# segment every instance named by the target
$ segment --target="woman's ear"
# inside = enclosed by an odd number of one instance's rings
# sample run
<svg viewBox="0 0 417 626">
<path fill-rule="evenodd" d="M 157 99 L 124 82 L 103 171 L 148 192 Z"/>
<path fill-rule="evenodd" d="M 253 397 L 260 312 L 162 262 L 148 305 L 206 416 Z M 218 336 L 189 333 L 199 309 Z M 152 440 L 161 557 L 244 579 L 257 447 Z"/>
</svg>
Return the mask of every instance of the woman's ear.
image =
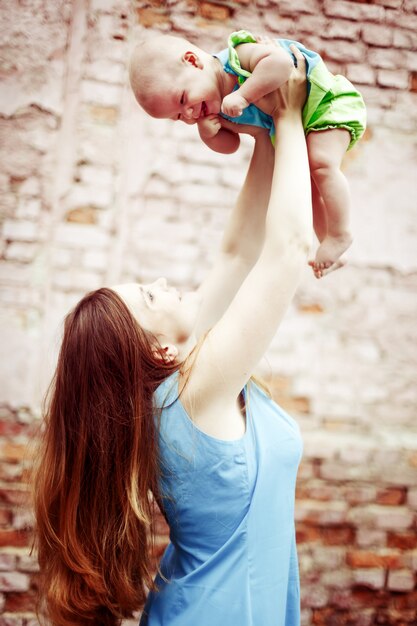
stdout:
<svg viewBox="0 0 417 626">
<path fill-rule="evenodd" d="M 153 349 L 153 353 L 156 358 L 164 361 L 169 363 L 174 361 L 178 355 L 178 348 L 173 344 L 168 343 L 164 343 L 157 347 L 155 346 Z"/>
<path fill-rule="evenodd" d="M 199 69 L 203 69 L 203 64 L 202 62 L 196 53 L 192 51 L 188 51 L 186 52 L 185 52 L 182 58 L 185 62 L 190 64 Z"/>
</svg>

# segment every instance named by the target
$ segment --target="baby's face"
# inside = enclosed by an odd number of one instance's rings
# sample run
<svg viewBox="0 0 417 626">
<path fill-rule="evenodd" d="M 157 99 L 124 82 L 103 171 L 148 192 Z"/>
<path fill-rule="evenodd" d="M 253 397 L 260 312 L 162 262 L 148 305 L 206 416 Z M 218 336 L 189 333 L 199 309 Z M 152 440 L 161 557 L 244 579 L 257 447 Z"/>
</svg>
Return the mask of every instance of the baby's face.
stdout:
<svg viewBox="0 0 417 626">
<path fill-rule="evenodd" d="M 212 114 L 219 114 L 222 100 L 219 76 L 216 66 L 217 62 L 213 57 L 213 63 L 204 59 L 204 63 L 193 53 L 186 53 L 178 66 L 178 70 L 175 74 L 171 73 L 158 78 L 158 93 L 150 112 L 154 117 L 183 121 L 189 124 L 195 123 L 199 118 Z"/>
</svg>

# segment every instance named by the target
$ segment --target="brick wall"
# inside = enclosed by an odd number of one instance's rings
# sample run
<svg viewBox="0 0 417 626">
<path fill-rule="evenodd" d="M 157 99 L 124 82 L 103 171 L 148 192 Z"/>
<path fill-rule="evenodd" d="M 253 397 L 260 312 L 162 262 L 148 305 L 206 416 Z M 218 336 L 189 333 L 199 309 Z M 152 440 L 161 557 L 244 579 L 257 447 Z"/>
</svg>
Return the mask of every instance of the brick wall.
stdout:
<svg viewBox="0 0 417 626">
<path fill-rule="evenodd" d="M 302 588 L 302 624 L 342 625 L 411 624 L 417 599 L 416 580 L 417 441 L 414 343 L 417 271 L 415 223 L 415 149 L 417 134 L 417 4 L 415 0 L 377 0 L 370 2 L 323 0 L 133 2 L 126 0 L 30 0 L 10 2 L 2 1 L 0 17 L 2 34 L 0 128 L 1 175 L 0 280 L 2 351 L 0 413 L 0 625 L 34 626 L 33 599 L 36 587 L 36 563 L 28 554 L 32 519 L 27 507 L 26 471 L 31 459 L 27 446 L 39 421 L 40 401 L 53 367 L 63 315 L 86 290 L 116 282 L 153 279 L 162 274 L 181 288 L 193 287 L 201 280 L 218 245 L 224 223 L 242 181 L 251 145 L 246 139 L 239 153 L 224 158 L 200 144 L 192 127 L 147 118 L 136 105 L 127 85 L 126 62 L 135 39 L 147 28 L 182 34 L 210 49 L 222 48 L 227 33 L 239 27 L 300 40 L 322 54 L 332 71 L 344 73 L 361 88 L 369 109 L 369 128 L 363 141 L 346 158 L 345 171 L 352 185 L 354 241 L 348 267 L 317 283 L 307 269 L 291 308 L 260 370 L 270 381 L 275 397 L 300 421 L 306 450 L 299 475 L 296 513 Z M 160 547 L 166 544 L 166 529 L 161 521 Z"/>
</svg>

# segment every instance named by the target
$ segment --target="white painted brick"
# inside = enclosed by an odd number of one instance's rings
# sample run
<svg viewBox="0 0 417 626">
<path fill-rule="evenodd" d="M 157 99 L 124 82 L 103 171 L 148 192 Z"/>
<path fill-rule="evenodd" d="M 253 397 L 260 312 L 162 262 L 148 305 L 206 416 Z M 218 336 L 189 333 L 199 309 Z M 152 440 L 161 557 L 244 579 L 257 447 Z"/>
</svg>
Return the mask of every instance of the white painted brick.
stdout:
<svg viewBox="0 0 417 626">
<path fill-rule="evenodd" d="M 377 80 L 378 84 L 384 87 L 390 87 L 400 89 L 407 89 L 409 84 L 409 73 L 405 70 L 394 70 L 382 69 L 377 72 Z"/>
<path fill-rule="evenodd" d="M 347 569 L 340 569 L 340 565 L 332 571 L 325 572 L 320 576 L 320 580 L 321 584 L 328 588 L 348 589 L 352 586 L 353 575 L 351 570 Z"/>
<path fill-rule="evenodd" d="M 91 0 L 91 7 L 92 11 L 96 12 L 107 13 L 112 13 L 115 11 L 120 11 L 125 9 L 126 5 L 122 0 L 116 1 L 118 0 Z"/>
<path fill-rule="evenodd" d="M 126 68 L 125 64 L 112 62 L 105 59 L 101 59 L 88 64 L 86 71 L 86 77 L 92 80 L 105 83 L 120 84 L 124 84 L 126 77 Z"/>
<path fill-rule="evenodd" d="M 374 24 L 365 24 L 362 29 L 362 38 L 366 43 L 377 46 L 386 47 L 390 47 L 393 42 L 393 29 L 389 26 Z"/>
<path fill-rule="evenodd" d="M 19 286 L 29 286 L 33 276 L 33 271 L 31 267 L 25 264 L 25 265 L 10 261 L 0 261 L 0 282 L 6 285 Z"/>
<path fill-rule="evenodd" d="M 387 533 L 384 531 L 374 529 L 362 528 L 358 528 L 356 534 L 356 542 L 359 547 L 369 547 L 373 546 L 382 547 L 386 545 Z"/>
<path fill-rule="evenodd" d="M 9 240 L 26 241 L 36 241 L 38 237 L 38 226 L 36 223 L 25 220 L 26 221 L 5 220 L 3 227 L 3 234 L 4 238 Z"/>
<path fill-rule="evenodd" d="M 25 263 L 27 263 L 33 260 L 39 247 L 37 243 L 31 243 L 11 242 L 7 247 L 5 251 L 5 259 Z"/>
<path fill-rule="evenodd" d="M 122 96 L 122 88 L 117 85 L 106 84 L 91 80 L 85 79 L 87 80 L 82 81 L 81 88 L 81 97 L 84 102 L 88 102 L 95 103 L 106 106 L 114 106 L 118 107 L 120 105 Z"/>
<path fill-rule="evenodd" d="M 417 33 L 410 31 L 395 29 L 393 37 L 393 46 L 400 48 L 417 49 Z"/>
<path fill-rule="evenodd" d="M 53 266 L 60 268 L 68 267 L 72 263 L 74 259 L 74 252 L 75 251 L 60 247 L 54 247 L 52 251 L 51 259 Z"/>
<path fill-rule="evenodd" d="M 21 198 L 18 205 L 16 213 L 16 218 L 23 219 L 34 220 L 39 217 L 41 210 L 41 202 L 39 198 Z"/>
<path fill-rule="evenodd" d="M 317 584 L 313 585 L 303 585 L 301 588 L 301 602 L 303 607 L 313 608 L 321 608 L 327 606 L 329 598 L 329 593 L 327 589 L 323 586 Z"/>
<path fill-rule="evenodd" d="M 87 185 L 97 186 L 101 185 L 106 187 L 114 184 L 114 175 L 113 168 L 109 167 L 98 167 L 94 165 L 83 165 L 78 168 L 78 175 L 81 182 Z"/>
<path fill-rule="evenodd" d="M 114 147 L 117 139 L 115 127 L 104 125 L 85 124 L 80 131 L 80 139 L 78 145 L 78 150 L 79 158 L 84 161 L 91 162 L 97 165 L 102 165 L 111 167 L 114 163 Z"/>
<path fill-rule="evenodd" d="M 30 579 L 28 575 L 16 572 L 4 573 L 0 573 L 0 591 L 5 591 L 10 592 L 14 591 L 18 592 L 23 591 L 28 591 L 30 584 Z"/>
<path fill-rule="evenodd" d="M 313 15 L 313 16 L 320 12 L 319 4 L 317 0 L 281 0 L 279 3 L 279 9 L 280 15 L 286 16 L 287 15 L 298 15 L 303 13 L 307 13 Z"/>
<path fill-rule="evenodd" d="M 375 85 L 376 81 L 376 73 L 374 69 L 368 65 L 366 65 L 363 63 L 349 63 L 346 68 L 346 77 L 354 83 L 370 85 Z"/>
<path fill-rule="evenodd" d="M 79 291 L 83 292 L 96 289 L 102 286 L 103 280 L 99 273 L 85 270 L 62 270 L 60 271 L 56 271 L 53 276 L 53 283 L 56 288 L 65 291 Z"/>
<path fill-rule="evenodd" d="M 109 261 L 109 256 L 106 252 L 99 250 L 89 250 L 84 253 L 83 260 L 83 266 L 89 269 L 101 271 L 105 271 L 108 265 Z"/>
<path fill-rule="evenodd" d="M 405 530 L 411 527 L 414 519 L 413 513 L 404 507 L 381 507 L 378 512 L 376 518 L 376 524 L 378 528 L 389 530 Z"/>
<path fill-rule="evenodd" d="M 383 7 L 365 4 L 360 4 L 353 2 L 349 2 L 338 0 L 337 2 L 333 0 L 325 0 L 324 5 L 324 10 L 325 14 L 334 17 L 340 17 L 360 21 L 364 21 L 369 20 L 378 22 L 383 20 L 384 16 L 384 11 Z"/>
<path fill-rule="evenodd" d="M 90 184 L 92 185 L 74 184 L 66 200 L 67 208 L 75 208 L 79 206 L 91 205 L 103 209 L 107 207 L 112 203 L 114 196 L 114 189 L 111 185 L 106 186 Z"/>
<path fill-rule="evenodd" d="M 19 195 L 24 196 L 37 196 L 41 193 L 40 183 L 40 179 L 36 177 L 30 177 L 23 181 L 19 188 Z"/>
<path fill-rule="evenodd" d="M 355 62 L 361 62 L 365 58 L 366 50 L 365 44 L 358 42 L 352 43 L 341 40 L 334 40 L 326 49 L 326 53 L 329 59 L 340 61 L 344 63 Z"/>
<path fill-rule="evenodd" d="M 109 235 L 93 225 L 82 225 L 67 223 L 58 225 L 56 232 L 56 243 L 61 244 L 70 248 L 87 248 L 91 247 L 96 248 L 103 248 L 109 245 Z"/>
<path fill-rule="evenodd" d="M 323 30 L 316 30 L 316 32 L 320 32 L 325 39 L 345 39 L 353 41 L 358 41 L 361 28 L 360 23 L 347 20 L 333 20 L 328 21 Z M 330 48 L 333 44 L 333 42 L 329 42 L 328 45 Z"/>
<path fill-rule="evenodd" d="M 381 569 L 370 569 L 362 568 L 352 570 L 353 579 L 355 584 L 364 586 L 371 589 L 381 589 L 384 587 L 385 577 L 385 570 Z"/>
<path fill-rule="evenodd" d="M 388 69 L 392 69 L 403 68 L 405 64 L 405 56 L 403 51 L 392 49 L 387 50 L 383 48 L 368 48 L 368 61 L 374 66 L 378 68 Z"/>
<path fill-rule="evenodd" d="M 15 569 L 16 565 L 16 557 L 14 554 L 0 553 L 0 571 L 11 571 Z"/>
<path fill-rule="evenodd" d="M 393 570 L 389 571 L 388 580 L 388 588 L 392 591 L 405 592 L 414 590 L 414 575 L 412 571 L 407 570 L 403 569 L 404 570 Z"/>
<path fill-rule="evenodd" d="M 405 5 L 404 0 L 373 0 L 375 4 L 380 5 L 385 7 L 396 8 L 400 8 L 404 3 Z"/>
<path fill-rule="evenodd" d="M 417 31 L 417 15 L 403 11 L 394 10 L 387 8 L 385 12 L 385 22 L 396 27 L 403 28 L 408 30 Z"/>
</svg>

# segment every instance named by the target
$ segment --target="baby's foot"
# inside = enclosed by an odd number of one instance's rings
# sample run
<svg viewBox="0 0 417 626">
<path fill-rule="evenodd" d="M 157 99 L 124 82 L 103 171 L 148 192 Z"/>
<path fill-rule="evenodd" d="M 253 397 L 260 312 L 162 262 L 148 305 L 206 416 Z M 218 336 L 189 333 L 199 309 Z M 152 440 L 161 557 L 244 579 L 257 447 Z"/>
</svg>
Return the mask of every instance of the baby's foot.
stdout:
<svg viewBox="0 0 417 626">
<path fill-rule="evenodd" d="M 314 274 L 317 279 L 321 278 L 334 271 L 346 265 L 346 259 L 340 258 L 328 268 L 320 267 L 315 268 L 314 266 L 315 262 L 310 260 L 309 265 L 313 267 L 313 269 Z"/>
<path fill-rule="evenodd" d="M 349 232 L 338 236 L 332 236 L 328 235 L 321 243 L 317 251 L 315 260 L 308 263 L 312 268 L 316 277 L 320 278 L 333 271 L 341 267 L 346 263 L 343 261 L 339 261 L 341 256 L 352 243 L 352 238 Z"/>
</svg>

